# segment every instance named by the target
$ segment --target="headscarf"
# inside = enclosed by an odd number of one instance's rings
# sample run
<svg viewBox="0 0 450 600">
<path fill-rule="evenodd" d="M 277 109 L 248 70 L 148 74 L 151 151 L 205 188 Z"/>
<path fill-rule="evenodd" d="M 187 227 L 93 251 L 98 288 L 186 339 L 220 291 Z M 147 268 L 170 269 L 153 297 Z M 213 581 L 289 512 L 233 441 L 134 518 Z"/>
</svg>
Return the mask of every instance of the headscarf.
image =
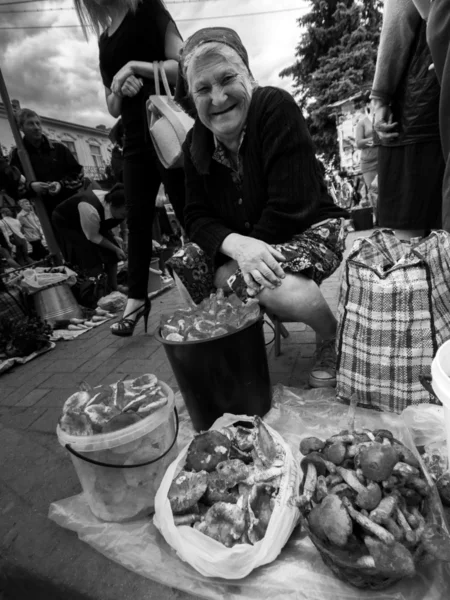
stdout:
<svg viewBox="0 0 450 600">
<path fill-rule="evenodd" d="M 185 74 L 185 60 L 194 50 L 197 47 L 204 44 L 214 42 L 225 44 L 235 50 L 242 60 L 247 68 L 251 77 L 252 75 L 249 65 L 248 54 L 238 34 L 232 29 L 225 27 L 208 27 L 198 31 L 188 38 L 183 47 L 180 57 L 175 95 L 175 100 L 192 116 L 196 115 L 195 107 L 193 102 L 188 93 L 188 86 Z"/>
</svg>

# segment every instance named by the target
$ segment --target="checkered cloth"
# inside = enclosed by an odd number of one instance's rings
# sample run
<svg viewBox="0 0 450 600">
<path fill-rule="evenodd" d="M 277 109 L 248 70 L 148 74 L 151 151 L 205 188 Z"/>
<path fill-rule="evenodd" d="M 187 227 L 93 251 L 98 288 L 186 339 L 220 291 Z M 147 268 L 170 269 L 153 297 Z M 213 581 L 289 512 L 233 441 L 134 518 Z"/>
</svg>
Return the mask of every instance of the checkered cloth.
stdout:
<svg viewBox="0 0 450 600">
<path fill-rule="evenodd" d="M 355 393 L 361 406 L 398 413 L 411 404 L 428 403 L 435 401 L 419 382 L 419 375 L 429 375 L 432 361 L 438 347 L 450 337 L 450 235 L 444 231 L 436 231 L 415 245 L 399 241 L 391 230 L 376 230 L 369 238 L 356 240 L 345 266 L 345 275 L 342 281 L 339 300 L 337 346 L 338 352 L 337 397 L 347 403 Z"/>
</svg>

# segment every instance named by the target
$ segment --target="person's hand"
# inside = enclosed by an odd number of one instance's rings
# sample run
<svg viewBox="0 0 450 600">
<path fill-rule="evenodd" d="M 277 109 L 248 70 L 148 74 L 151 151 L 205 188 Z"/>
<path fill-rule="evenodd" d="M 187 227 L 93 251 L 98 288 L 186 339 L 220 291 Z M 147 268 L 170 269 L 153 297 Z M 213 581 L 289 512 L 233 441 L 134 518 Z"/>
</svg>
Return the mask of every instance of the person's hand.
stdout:
<svg viewBox="0 0 450 600">
<path fill-rule="evenodd" d="M 117 247 L 115 253 L 116 251 L 117 258 L 118 256 L 119 261 L 123 261 L 126 260 L 126 255 L 124 251 L 120 248 Z"/>
<path fill-rule="evenodd" d="M 37 194 L 40 195 L 47 193 L 49 189 L 49 184 L 44 182 L 35 181 L 30 184 L 31 189 Z"/>
<path fill-rule="evenodd" d="M 373 145 L 373 139 L 371 138 L 367 138 L 365 145 L 365 147 L 372 147 Z"/>
<path fill-rule="evenodd" d="M 138 94 L 141 89 L 143 85 L 142 79 L 138 78 L 131 74 L 125 81 L 121 88 L 121 92 L 123 96 L 133 97 Z"/>
<path fill-rule="evenodd" d="M 256 293 L 260 292 L 262 287 L 266 287 L 270 289 L 274 289 L 281 284 L 285 274 L 280 264 L 286 260 L 282 253 L 263 241 L 248 237 L 240 236 L 240 240 L 235 248 L 234 257 L 240 268 L 247 286 Z"/>
<path fill-rule="evenodd" d="M 378 135 L 381 141 L 386 141 L 395 140 L 399 135 L 399 133 L 394 131 L 397 126 L 397 122 L 393 122 L 393 115 L 389 106 L 385 105 L 379 105 L 374 111 L 374 128 Z"/>
<path fill-rule="evenodd" d="M 130 76 L 134 76 L 133 63 L 130 61 L 119 70 L 115 75 L 112 82 L 111 86 L 111 90 L 115 95 L 121 96 L 122 94 L 121 90 L 124 83 Z"/>
<path fill-rule="evenodd" d="M 60 183 L 56 181 L 52 182 L 51 182 L 48 187 L 48 193 L 53 196 L 58 194 L 61 190 L 61 186 L 62 187 Z"/>
</svg>

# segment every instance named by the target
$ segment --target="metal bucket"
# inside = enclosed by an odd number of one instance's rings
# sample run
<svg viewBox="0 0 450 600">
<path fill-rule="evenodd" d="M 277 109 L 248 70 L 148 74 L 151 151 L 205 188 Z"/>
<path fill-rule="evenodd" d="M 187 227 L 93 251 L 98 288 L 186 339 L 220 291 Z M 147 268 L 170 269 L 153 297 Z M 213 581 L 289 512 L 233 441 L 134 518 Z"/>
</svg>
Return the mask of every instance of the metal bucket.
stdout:
<svg viewBox="0 0 450 600">
<path fill-rule="evenodd" d="M 35 309 L 38 315 L 52 325 L 58 320 L 74 318 L 83 318 L 82 310 L 75 299 L 71 290 L 67 283 L 60 283 L 53 286 L 48 287 L 38 291 L 33 296 Z"/>
</svg>

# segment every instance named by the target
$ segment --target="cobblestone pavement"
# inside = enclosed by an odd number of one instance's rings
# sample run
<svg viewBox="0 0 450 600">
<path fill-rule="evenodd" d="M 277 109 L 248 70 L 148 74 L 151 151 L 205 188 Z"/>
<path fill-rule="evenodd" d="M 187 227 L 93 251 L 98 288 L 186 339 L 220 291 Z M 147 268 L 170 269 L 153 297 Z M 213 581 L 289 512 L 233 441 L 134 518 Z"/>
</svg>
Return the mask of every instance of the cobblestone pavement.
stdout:
<svg viewBox="0 0 450 600">
<path fill-rule="evenodd" d="M 81 488 L 66 452 L 57 442 L 55 430 L 63 402 L 75 390 L 82 379 L 93 385 L 111 383 L 126 374 L 137 376 L 146 372 L 153 372 L 175 389 L 176 383 L 163 349 L 153 335 L 162 313 L 172 311 L 181 305 L 175 288 L 154 299 L 149 323 L 149 334 L 145 335 L 140 322 L 132 338 L 120 338 L 110 335 L 110 322 L 71 341 L 58 342 L 54 350 L 0 376 L 0 573 L 0 600 L 129 600 L 173 600 L 193 597 L 145 579 L 108 560 L 78 539 L 75 534 L 57 526 L 47 518 L 49 503 L 78 493 Z M 282 355 L 275 359 L 273 342 L 267 348 L 272 383 L 304 388 L 315 347 L 315 333 L 304 324 L 286 324 L 291 336 L 282 341 Z M 323 293 L 334 312 L 336 308 L 342 267 L 322 285 Z M 347 252 L 357 234 L 351 233 L 347 240 Z M 268 342 L 273 338 L 272 332 L 266 327 L 265 335 Z"/>
</svg>

